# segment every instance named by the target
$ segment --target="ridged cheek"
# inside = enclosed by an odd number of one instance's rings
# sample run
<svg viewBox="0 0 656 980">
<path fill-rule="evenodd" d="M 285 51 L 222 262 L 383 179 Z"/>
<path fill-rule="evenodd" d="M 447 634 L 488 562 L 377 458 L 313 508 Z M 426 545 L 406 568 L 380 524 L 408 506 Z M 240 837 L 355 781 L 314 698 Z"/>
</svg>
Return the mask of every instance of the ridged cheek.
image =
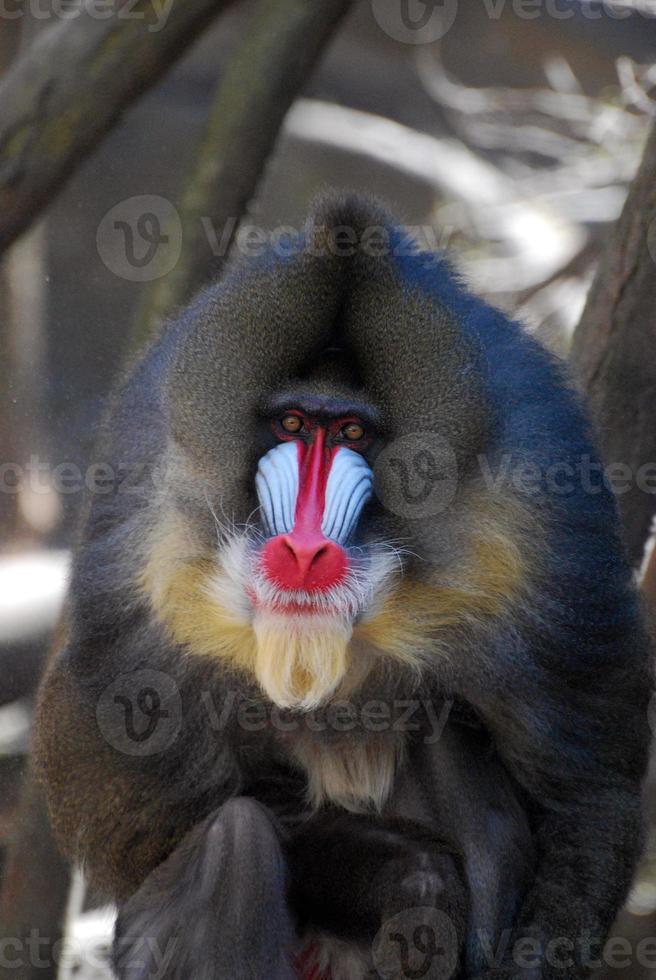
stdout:
<svg viewBox="0 0 656 980">
<path fill-rule="evenodd" d="M 281 534 L 288 534 L 293 530 L 298 496 L 299 482 L 298 450 L 296 442 L 291 441 L 283 443 L 269 451 L 260 460 L 256 477 L 256 489 L 261 510 L 262 519 L 266 533 L 271 537 Z"/>
<path fill-rule="evenodd" d="M 326 487 L 324 513 L 322 523 L 322 532 L 328 538 L 344 546 L 348 543 L 356 528 L 365 505 L 372 495 L 373 489 L 373 473 L 361 455 L 343 446 L 338 450 L 333 459 Z"/>
<path fill-rule="evenodd" d="M 363 508 L 373 493 L 373 473 L 361 455 L 343 446 L 332 453 L 325 488 L 320 530 L 326 538 L 344 546 L 349 542 L 359 522 Z M 300 481 L 299 474 L 299 453 L 297 441 L 283 443 L 268 452 L 260 461 L 256 477 L 256 488 L 265 531 L 270 537 L 292 533 L 299 522 L 298 506 Z"/>
</svg>

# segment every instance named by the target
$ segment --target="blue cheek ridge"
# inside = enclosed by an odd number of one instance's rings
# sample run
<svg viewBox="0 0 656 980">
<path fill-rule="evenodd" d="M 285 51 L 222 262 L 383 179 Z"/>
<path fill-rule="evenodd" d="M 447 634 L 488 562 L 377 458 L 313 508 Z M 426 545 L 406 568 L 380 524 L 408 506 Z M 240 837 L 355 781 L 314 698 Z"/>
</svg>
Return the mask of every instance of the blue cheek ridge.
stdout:
<svg viewBox="0 0 656 980">
<path fill-rule="evenodd" d="M 327 482 L 322 530 L 324 535 L 342 546 L 346 545 L 355 530 L 363 509 L 373 492 L 373 474 L 365 459 L 359 453 L 342 446 L 335 455 Z"/>
<path fill-rule="evenodd" d="M 298 465 L 298 450 L 295 442 L 286 442 L 273 448 L 260 459 L 255 480 L 257 494 L 265 529 L 269 536 L 289 533 L 293 530 L 299 482 Z"/>
<path fill-rule="evenodd" d="M 345 547 L 355 530 L 363 509 L 373 492 L 373 473 L 364 458 L 352 450 L 342 446 L 334 456 L 326 487 L 322 532 L 327 538 Z M 272 537 L 281 534 L 289 534 L 293 531 L 299 486 L 298 451 L 296 442 L 290 441 L 275 447 L 265 454 L 259 462 L 255 482 L 264 528 L 267 534 Z"/>
</svg>

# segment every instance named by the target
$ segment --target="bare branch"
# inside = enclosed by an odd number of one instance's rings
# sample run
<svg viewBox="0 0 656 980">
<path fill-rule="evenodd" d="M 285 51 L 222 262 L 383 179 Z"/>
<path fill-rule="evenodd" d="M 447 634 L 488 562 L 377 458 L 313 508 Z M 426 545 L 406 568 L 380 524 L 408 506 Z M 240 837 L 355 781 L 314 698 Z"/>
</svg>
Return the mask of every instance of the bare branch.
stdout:
<svg viewBox="0 0 656 980">
<path fill-rule="evenodd" d="M 26 53 L 13 65 L 0 84 L 1 121 L 0 126 L 0 253 L 14 240 L 49 201 L 78 164 L 110 128 L 123 110 L 158 79 L 214 16 L 233 0 L 170 0 L 170 4 L 157 4 L 150 0 L 113 0 L 112 7 L 84 6 L 75 18 L 64 20 L 40 34 Z"/>
<path fill-rule="evenodd" d="M 641 579 L 641 585 L 645 596 L 655 616 L 656 616 L 656 537 L 652 534 L 649 540 L 644 558 Z M 652 530 L 656 533 L 656 527 Z"/>
<path fill-rule="evenodd" d="M 597 422 L 601 444 L 607 462 L 629 465 L 631 476 L 628 490 L 618 497 L 631 556 L 636 564 L 640 561 L 656 504 L 656 332 L 654 324 L 654 293 L 656 289 L 656 126 L 649 137 L 642 161 L 589 293 L 583 316 L 575 334 L 572 350 L 572 363 Z"/>
<path fill-rule="evenodd" d="M 165 315 L 187 299 L 196 288 L 219 271 L 244 211 L 253 196 L 288 109 L 301 88 L 340 20 L 353 4 L 351 0 L 261 0 L 254 12 L 252 23 L 232 58 L 217 91 L 194 171 L 190 176 L 179 206 L 183 229 L 182 257 L 170 274 L 156 282 L 146 296 L 134 340 L 138 344 Z M 221 241 L 221 255 L 214 254 L 208 236 Z"/>
</svg>

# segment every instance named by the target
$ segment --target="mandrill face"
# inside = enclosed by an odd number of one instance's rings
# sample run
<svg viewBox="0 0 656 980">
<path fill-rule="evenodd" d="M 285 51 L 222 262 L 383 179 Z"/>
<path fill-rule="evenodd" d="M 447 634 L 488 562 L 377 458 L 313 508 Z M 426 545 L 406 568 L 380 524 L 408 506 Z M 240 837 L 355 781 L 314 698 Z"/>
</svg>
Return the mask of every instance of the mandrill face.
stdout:
<svg viewBox="0 0 656 980">
<path fill-rule="evenodd" d="M 165 362 L 154 421 L 164 433 L 153 452 L 161 453 L 163 482 L 148 509 L 149 539 L 137 582 L 157 620 L 191 654 L 221 660 L 246 675 L 274 704 L 306 712 L 358 692 L 375 698 L 395 684 L 411 690 L 422 676 L 471 642 L 482 643 L 487 625 L 522 598 L 532 540 L 539 540 L 523 505 L 503 482 L 483 481 L 474 463 L 489 447 L 496 422 L 486 402 L 486 373 L 476 341 L 418 279 L 409 283 L 393 253 L 375 256 L 357 248 L 350 258 L 303 240 L 296 255 L 241 261 L 219 281 L 200 294 L 167 331 L 159 355 Z M 390 457 L 409 434 L 420 447 L 437 439 L 450 447 L 457 470 L 453 498 L 443 507 L 416 514 L 410 497 L 393 506 L 384 494 L 388 473 L 381 473 L 381 494 L 375 493 L 372 470 L 381 451 L 410 473 L 414 461 Z M 316 217 L 317 241 L 344 222 L 329 209 Z M 346 224 L 362 222 L 362 235 L 377 217 L 368 209 L 343 216 Z"/>
<path fill-rule="evenodd" d="M 325 702 L 370 662 L 362 648 L 358 658 L 360 670 L 354 669 L 357 628 L 364 630 L 398 576 L 398 559 L 392 547 L 373 541 L 365 519 L 373 497 L 373 474 L 367 455 L 377 437 L 375 411 L 357 401 L 320 397 L 305 394 L 278 398 L 266 420 L 268 448 L 259 459 L 254 480 L 257 499 L 256 523 L 243 534 L 229 535 L 219 550 L 220 570 L 212 585 L 219 602 L 252 628 L 253 668 L 258 682 L 272 701 L 280 706 L 309 710 Z"/>
</svg>

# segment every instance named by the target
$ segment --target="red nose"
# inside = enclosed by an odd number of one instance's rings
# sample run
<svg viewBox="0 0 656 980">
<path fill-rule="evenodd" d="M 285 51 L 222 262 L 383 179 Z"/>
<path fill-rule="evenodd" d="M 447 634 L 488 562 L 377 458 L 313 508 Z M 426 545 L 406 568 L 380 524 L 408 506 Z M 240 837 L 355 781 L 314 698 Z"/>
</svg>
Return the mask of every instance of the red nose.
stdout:
<svg viewBox="0 0 656 980">
<path fill-rule="evenodd" d="M 276 536 L 265 545 L 262 556 L 264 570 L 269 579 L 277 586 L 286 590 L 323 591 L 340 582 L 345 576 L 347 569 L 347 558 L 343 549 L 335 543 L 323 537 L 308 538 L 294 534 Z"/>
</svg>

